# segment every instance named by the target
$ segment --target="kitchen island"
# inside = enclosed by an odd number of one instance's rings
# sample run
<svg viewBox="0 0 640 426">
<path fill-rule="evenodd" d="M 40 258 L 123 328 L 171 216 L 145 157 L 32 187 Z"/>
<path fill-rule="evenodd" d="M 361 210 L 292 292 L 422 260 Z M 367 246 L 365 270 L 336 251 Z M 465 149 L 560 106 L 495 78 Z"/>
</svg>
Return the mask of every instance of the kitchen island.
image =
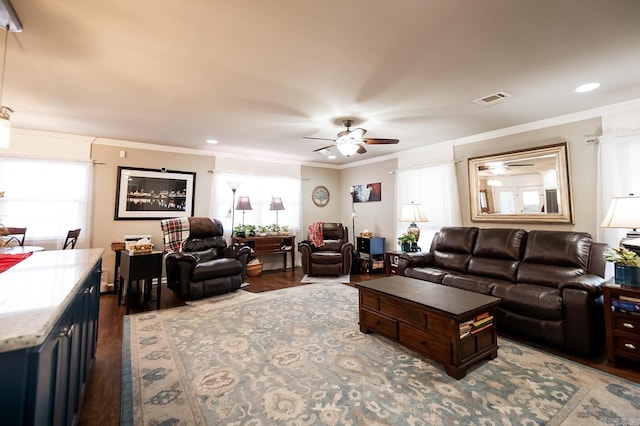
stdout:
<svg viewBox="0 0 640 426">
<path fill-rule="evenodd" d="M 5 424 L 37 425 L 60 424 L 70 425 L 76 423 L 82 397 L 95 356 L 99 308 L 99 290 L 103 249 L 75 249 L 37 252 L 0 274 L 0 372 L 2 379 L 0 386 L 0 409 Z"/>
</svg>

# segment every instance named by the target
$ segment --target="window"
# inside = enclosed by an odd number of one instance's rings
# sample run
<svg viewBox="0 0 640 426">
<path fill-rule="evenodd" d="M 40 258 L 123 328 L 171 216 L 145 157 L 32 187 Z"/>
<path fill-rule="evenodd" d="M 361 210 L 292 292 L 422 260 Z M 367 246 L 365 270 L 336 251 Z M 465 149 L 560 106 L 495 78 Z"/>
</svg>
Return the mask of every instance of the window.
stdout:
<svg viewBox="0 0 640 426">
<path fill-rule="evenodd" d="M 4 197 L 0 199 L 0 221 L 6 226 L 27 227 L 25 243 L 42 246 L 46 249 L 61 249 L 69 229 L 83 228 L 78 244 L 82 246 L 82 239 L 89 235 L 89 223 L 91 204 L 90 194 L 92 171 L 91 165 L 87 163 L 63 161 L 7 158 L 0 157 L 0 191 L 4 191 Z"/>
<path fill-rule="evenodd" d="M 428 251 L 434 234 L 443 226 L 457 226 L 461 224 L 454 163 L 446 163 L 405 170 L 398 171 L 396 180 L 397 206 L 397 218 L 399 218 L 403 205 L 412 202 L 422 204 L 425 213 L 429 222 L 416 224 L 421 230 L 420 239 L 418 243 L 424 251 Z M 397 221 L 397 236 L 405 233 L 410 224 Z"/>
<path fill-rule="evenodd" d="M 212 204 L 210 211 L 211 217 L 221 221 L 227 236 L 231 236 L 232 212 L 232 203 L 233 193 L 228 182 L 240 182 L 235 194 L 235 204 L 240 196 L 248 196 L 251 204 L 252 210 L 241 211 L 235 210 L 234 226 L 244 223 L 254 225 L 268 225 L 276 223 L 277 216 L 279 226 L 288 225 L 291 234 L 295 235 L 300 228 L 301 183 L 299 178 L 266 176 L 245 175 L 232 173 L 216 172 L 213 185 Z M 285 209 L 277 212 L 270 210 L 271 197 L 281 197 Z"/>
</svg>

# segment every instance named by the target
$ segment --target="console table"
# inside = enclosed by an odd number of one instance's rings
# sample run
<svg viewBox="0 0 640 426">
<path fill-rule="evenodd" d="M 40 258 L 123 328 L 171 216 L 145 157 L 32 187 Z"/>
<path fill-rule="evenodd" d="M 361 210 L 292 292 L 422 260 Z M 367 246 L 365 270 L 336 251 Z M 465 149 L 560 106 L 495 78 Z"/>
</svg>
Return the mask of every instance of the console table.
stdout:
<svg viewBox="0 0 640 426">
<path fill-rule="evenodd" d="M 233 237 L 232 243 L 237 243 L 251 247 L 252 255 L 271 254 L 283 254 L 283 259 L 284 269 L 287 269 L 287 254 L 290 254 L 292 269 L 293 270 L 295 266 L 295 236 L 289 235 L 278 235 L 274 236 L 263 236 L 241 237 Z"/>
</svg>

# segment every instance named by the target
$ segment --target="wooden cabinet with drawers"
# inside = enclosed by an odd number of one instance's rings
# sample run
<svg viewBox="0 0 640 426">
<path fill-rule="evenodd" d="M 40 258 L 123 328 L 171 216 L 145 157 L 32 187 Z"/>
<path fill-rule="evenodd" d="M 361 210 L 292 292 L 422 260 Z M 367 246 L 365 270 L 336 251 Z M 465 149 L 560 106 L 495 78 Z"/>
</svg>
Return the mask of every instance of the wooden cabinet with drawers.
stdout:
<svg viewBox="0 0 640 426">
<path fill-rule="evenodd" d="M 607 346 L 607 356 L 609 361 L 614 362 L 616 357 L 621 357 L 637 361 L 640 361 L 640 311 L 634 311 L 634 306 L 640 309 L 640 287 L 634 287 L 624 286 L 613 283 L 609 283 L 602 286 L 604 297 L 605 319 Z"/>
</svg>

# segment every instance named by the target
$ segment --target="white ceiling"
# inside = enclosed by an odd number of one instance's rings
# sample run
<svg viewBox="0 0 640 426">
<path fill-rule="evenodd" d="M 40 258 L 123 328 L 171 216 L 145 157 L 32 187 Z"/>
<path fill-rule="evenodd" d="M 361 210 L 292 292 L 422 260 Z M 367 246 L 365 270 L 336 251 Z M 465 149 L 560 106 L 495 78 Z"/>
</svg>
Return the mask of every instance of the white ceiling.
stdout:
<svg viewBox="0 0 640 426">
<path fill-rule="evenodd" d="M 16 127 L 224 152 L 338 164 L 371 158 L 384 154 L 640 98 L 640 1 L 636 0 L 268 0 L 192 0 L 183 2 L 162 0 L 12 0 L 24 31 L 10 34 L 2 104 L 13 108 L 12 125 Z M 340 118 L 355 117 L 372 138 L 399 138 L 401 144 L 368 146 L 368 154 L 332 160 L 311 151 L 328 143 L 306 140 L 302 136 L 333 138 L 341 129 Z M 470 101 L 499 91 L 505 91 L 513 96 L 499 105 L 480 107 Z M 603 85 L 594 92 L 576 94 L 573 88 L 595 80 Z M 207 137 L 221 141 L 215 146 L 204 144 Z"/>
</svg>

